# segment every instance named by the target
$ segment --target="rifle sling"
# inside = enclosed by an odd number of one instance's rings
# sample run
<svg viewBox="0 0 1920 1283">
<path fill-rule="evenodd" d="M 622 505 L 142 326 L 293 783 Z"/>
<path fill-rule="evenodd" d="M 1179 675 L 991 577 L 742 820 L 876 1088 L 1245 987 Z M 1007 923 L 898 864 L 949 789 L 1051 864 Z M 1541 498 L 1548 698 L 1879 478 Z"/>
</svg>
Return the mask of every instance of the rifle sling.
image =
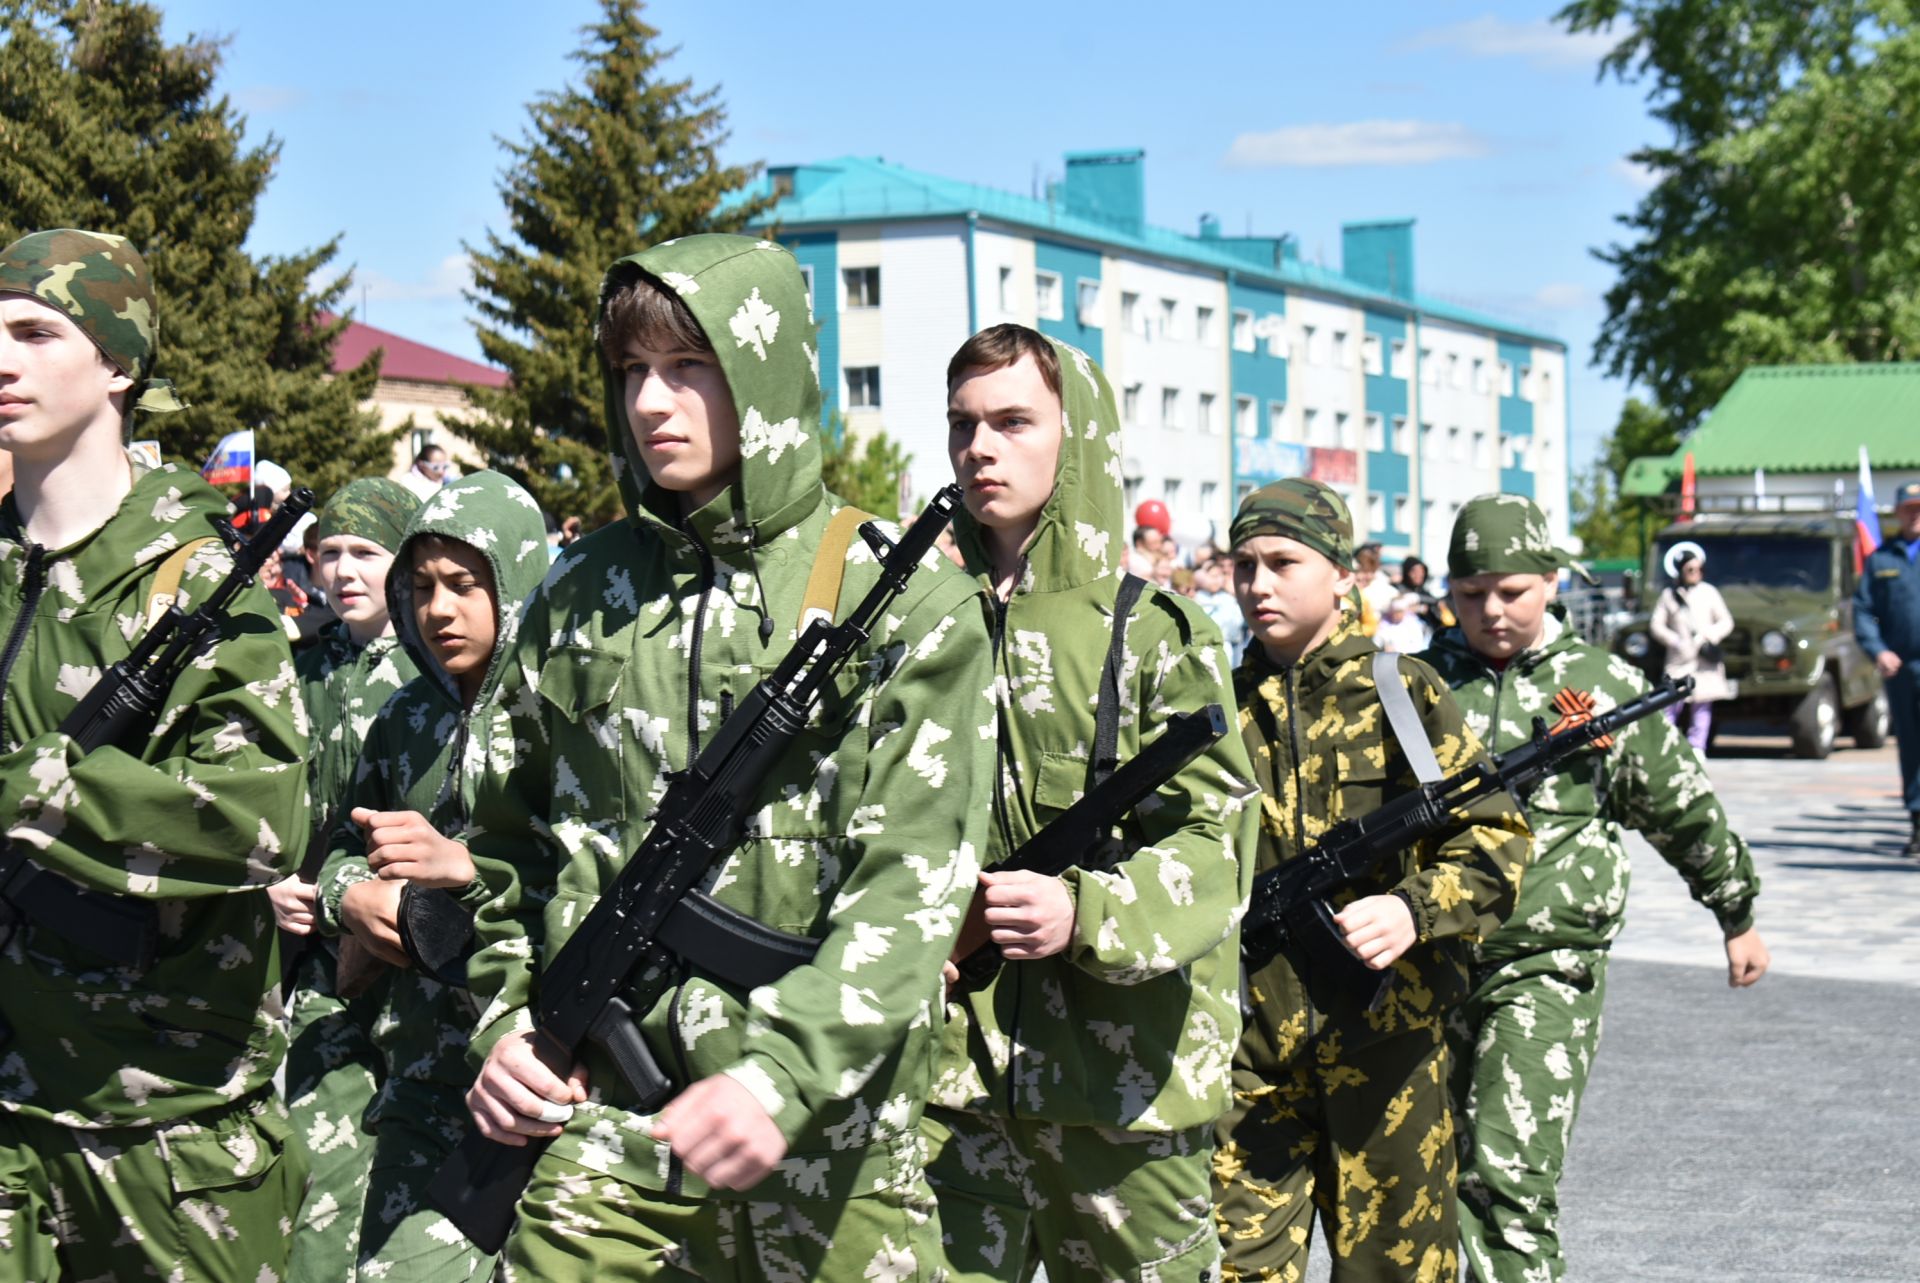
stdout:
<svg viewBox="0 0 1920 1283">
<path fill-rule="evenodd" d="M 1410 768 L 1421 783 L 1432 783 L 1444 778 L 1429 739 L 1400 674 L 1397 654 L 1383 651 L 1373 656 L 1372 671 L 1378 695 L 1388 723 Z"/>
<path fill-rule="evenodd" d="M 1096 720 L 1092 783 L 1097 786 L 1118 767 L 1118 736 L 1120 709 L 1119 682 L 1125 659 L 1125 634 L 1127 621 L 1145 586 L 1144 579 L 1129 573 L 1124 576 L 1115 597 L 1110 645 L 1101 672 Z"/>
</svg>

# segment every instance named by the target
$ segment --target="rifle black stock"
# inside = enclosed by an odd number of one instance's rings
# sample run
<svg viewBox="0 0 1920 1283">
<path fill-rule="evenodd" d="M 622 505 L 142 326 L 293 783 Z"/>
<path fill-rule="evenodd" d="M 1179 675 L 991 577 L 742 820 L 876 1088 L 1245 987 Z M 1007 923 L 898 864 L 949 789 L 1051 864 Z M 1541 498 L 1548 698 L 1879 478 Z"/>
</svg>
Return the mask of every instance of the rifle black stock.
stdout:
<svg viewBox="0 0 1920 1283">
<path fill-rule="evenodd" d="M 540 1036 L 569 1061 L 577 1060 L 581 1044 L 591 1037 L 608 1051 L 644 1113 L 657 1109 L 673 1096 L 676 1084 L 659 1068 L 638 1027 L 653 998 L 630 1004 L 623 995 L 631 979 L 678 970 L 668 928 L 705 873 L 738 844 L 760 786 L 791 748 L 826 686 L 869 639 L 875 623 L 930 551 L 962 499 L 958 485 L 943 488 L 899 540 L 891 541 L 870 521 L 859 532 L 881 561 L 879 579 L 839 625 L 816 618 L 771 674 L 752 689 L 688 769 L 671 777 L 649 832 L 540 976 L 534 1023 Z M 470 1131 L 426 1191 L 428 1200 L 483 1251 L 498 1252 L 511 1228 L 518 1199 L 548 1142 L 536 1139 L 516 1148 L 488 1140 L 476 1130 Z"/>
<path fill-rule="evenodd" d="M 1457 811 L 1497 791 L 1519 793 L 1560 769 L 1574 753 L 1686 698 L 1693 688 L 1692 678 L 1664 681 L 1643 696 L 1550 733 L 1543 719 L 1534 718 L 1531 739 L 1492 760 L 1477 762 L 1453 775 L 1423 785 L 1362 816 L 1335 824 L 1308 852 L 1257 875 L 1242 929 L 1242 958 L 1249 972 L 1258 970 L 1283 951 L 1289 954 L 1316 1007 L 1324 1011 L 1340 995 L 1368 997 L 1370 1007 L 1382 998 L 1392 972 L 1371 969 L 1349 950 L 1325 900 L 1339 889 L 1371 874 L 1383 861 L 1454 824 Z"/>
</svg>

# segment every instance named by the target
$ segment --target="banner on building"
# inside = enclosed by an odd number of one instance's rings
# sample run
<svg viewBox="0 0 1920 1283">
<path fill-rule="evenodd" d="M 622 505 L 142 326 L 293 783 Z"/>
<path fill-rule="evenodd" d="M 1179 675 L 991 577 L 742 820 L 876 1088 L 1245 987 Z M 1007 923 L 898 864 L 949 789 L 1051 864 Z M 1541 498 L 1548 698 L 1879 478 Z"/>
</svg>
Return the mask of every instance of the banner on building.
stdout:
<svg viewBox="0 0 1920 1283">
<path fill-rule="evenodd" d="M 1306 475 L 1311 479 L 1331 485 L 1355 485 L 1358 481 L 1357 453 L 1353 450 L 1329 447 L 1313 447 L 1309 452 L 1309 463 Z"/>
<path fill-rule="evenodd" d="M 1309 461 L 1307 448 L 1297 444 L 1269 439 L 1237 437 L 1234 441 L 1234 469 L 1237 477 L 1262 483 L 1308 475 Z"/>
</svg>

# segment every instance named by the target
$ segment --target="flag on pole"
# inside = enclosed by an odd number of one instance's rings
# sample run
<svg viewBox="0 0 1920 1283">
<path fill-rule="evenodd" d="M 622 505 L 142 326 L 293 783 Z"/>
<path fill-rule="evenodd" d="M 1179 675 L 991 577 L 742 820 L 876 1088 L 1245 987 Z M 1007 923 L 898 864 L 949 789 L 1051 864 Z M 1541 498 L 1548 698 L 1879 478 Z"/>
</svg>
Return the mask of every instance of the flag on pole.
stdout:
<svg viewBox="0 0 1920 1283">
<path fill-rule="evenodd" d="M 1863 443 L 1859 448 L 1859 464 L 1855 518 L 1856 531 L 1855 552 L 1855 570 L 1857 575 L 1863 569 L 1866 558 L 1880 546 L 1880 522 L 1875 504 L 1872 479 L 1867 448 Z"/>
<path fill-rule="evenodd" d="M 1690 451 L 1684 454 L 1681 487 L 1681 505 L 1679 521 L 1691 521 L 1695 515 L 1696 499 L 1696 475 L 1693 455 Z"/>
<path fill-rule="evenodd" d="M 203 478 L 213 485 L 232 484 L 251 485 L 255 449 L 254 430 L 248 429 L 227 434 L 216 446 L 202 469 Z"/>
</svg>

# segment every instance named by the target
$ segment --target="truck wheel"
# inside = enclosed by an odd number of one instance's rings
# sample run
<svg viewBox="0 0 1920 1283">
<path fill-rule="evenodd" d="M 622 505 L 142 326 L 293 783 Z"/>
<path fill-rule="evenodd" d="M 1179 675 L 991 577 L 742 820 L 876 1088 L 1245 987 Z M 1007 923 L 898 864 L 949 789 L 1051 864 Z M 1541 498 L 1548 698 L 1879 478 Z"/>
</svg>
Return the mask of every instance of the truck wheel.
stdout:
<svg viewBox="0 0 1920 1283">
<path fill-rule="evenodd" d="M 1823 680 L 1805 696 L 1790 718 L 1793 750 L 1796 757 L 1807 759 L 1824 759 L 1831 753 L 1840 728 L 1841 709 L 1831 682 Z"/>
<path fill-rule="evenodd" d="M 1883 685 L 1876 691 L 1872 700 L 1850 711 L 1846 716 L 1847 731 L 1857 749 L 1872 749 L 1882 747 L 1889 737 L 1891 724 L 1891 707 Z"/>
</svg>

